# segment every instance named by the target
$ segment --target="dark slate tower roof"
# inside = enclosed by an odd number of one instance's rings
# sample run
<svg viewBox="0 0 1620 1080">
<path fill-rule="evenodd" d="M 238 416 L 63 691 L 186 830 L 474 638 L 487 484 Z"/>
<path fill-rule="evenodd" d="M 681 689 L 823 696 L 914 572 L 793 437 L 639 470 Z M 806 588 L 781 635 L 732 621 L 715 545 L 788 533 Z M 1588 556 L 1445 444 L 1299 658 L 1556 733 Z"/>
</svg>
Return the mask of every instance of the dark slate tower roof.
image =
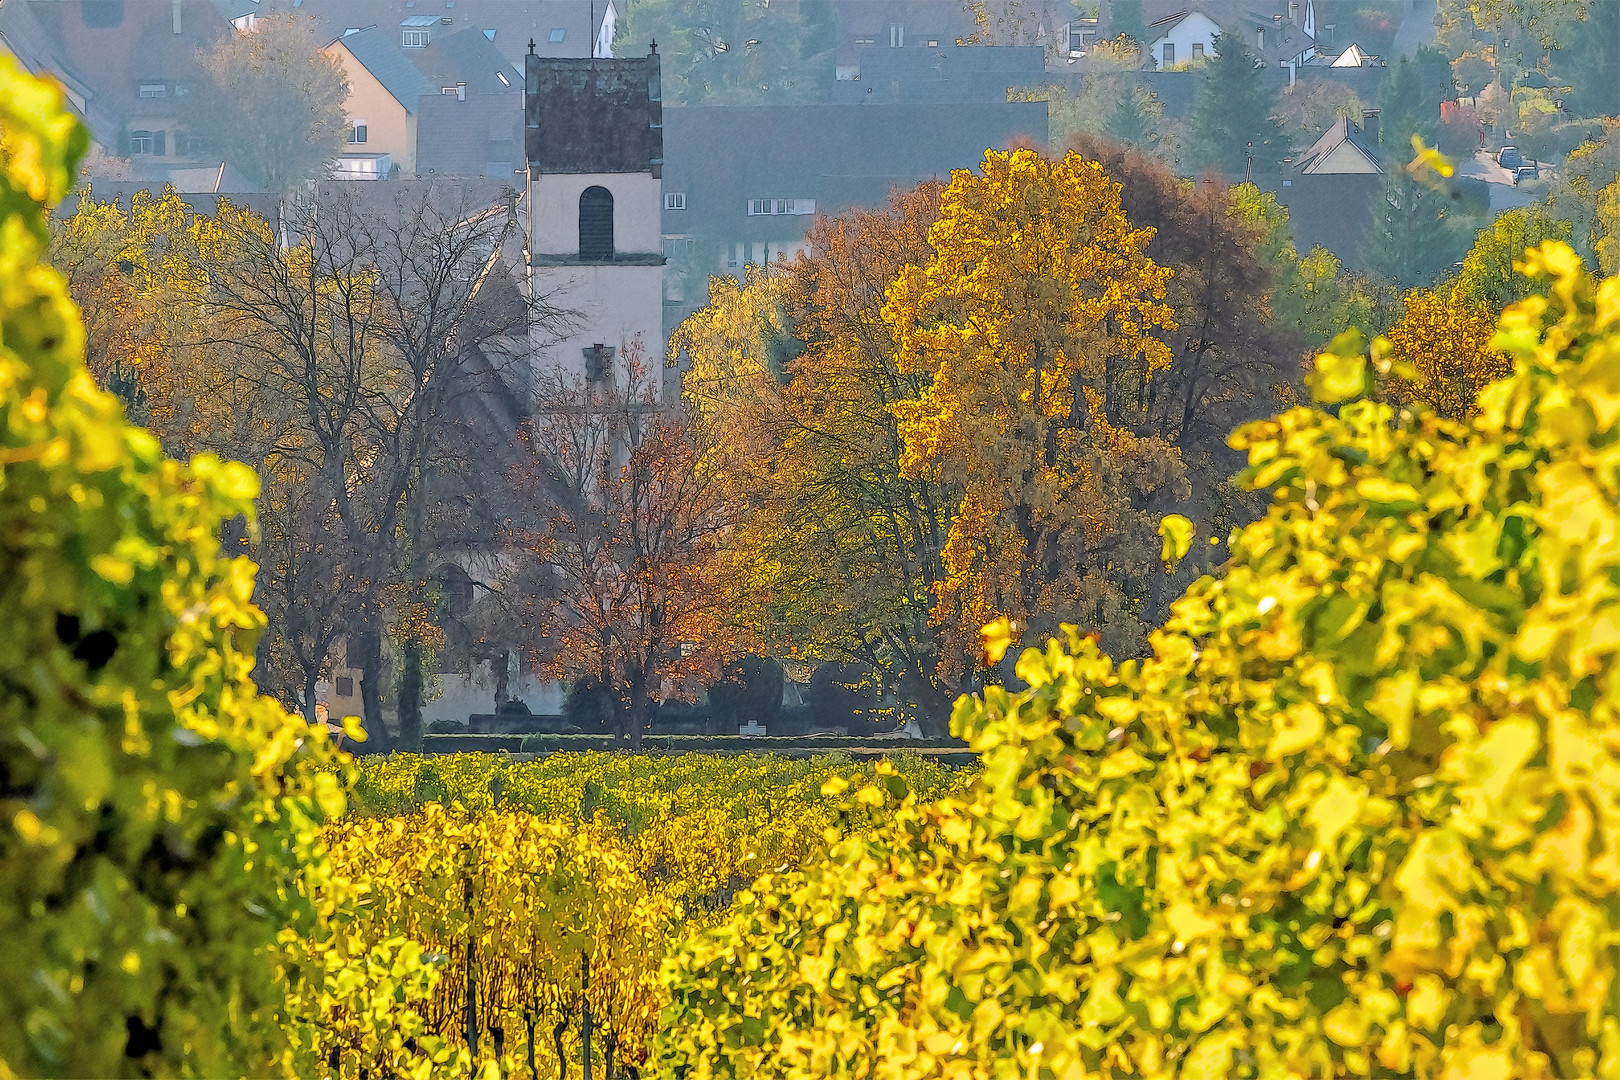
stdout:
<svg viewBox="0 0 1620 1080">
<path fill-rule="evenodd" d="M 616 173 L 651 172 L 654 177 L 661 177 L 663 160 L 660 60 L 655 44 L 647 57 L 623 59 L 597 58 L 548 58 L 530 54 L 525 59 L 525 150 L 531 176 L 566 173 Z"/>
</svg>

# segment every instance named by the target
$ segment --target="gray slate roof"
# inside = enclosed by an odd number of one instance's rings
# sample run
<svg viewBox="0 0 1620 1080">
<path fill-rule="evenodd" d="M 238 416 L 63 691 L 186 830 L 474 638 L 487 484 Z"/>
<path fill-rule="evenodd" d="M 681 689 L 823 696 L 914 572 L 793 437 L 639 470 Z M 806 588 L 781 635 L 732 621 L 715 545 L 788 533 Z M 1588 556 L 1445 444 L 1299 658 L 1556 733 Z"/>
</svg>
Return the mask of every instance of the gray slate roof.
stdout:
<svg viewBox="0 0 1620 1080">
<path fill-rule="evenodd" d="M 1039 46 L 961 46 L 942 41 L 939 47 L 872 48 L 860 55 L 860 80 L 832 83 L 831 101 L 842 104 L 879 103 L 1005 103 L 1009 89 L 1036 87 L 1045 82 L 1045 50 Z"/>
<path fill-rule="evenodd" d="M 467 94 L 496 94 L 521 95 L 523 78 L 521 70 L 510 62 L 480 29 L 469 27 L 433 39 L 427 48 L 415 51 L 414 65 L 440 89 L 465 82 Z M 503 84 L 497 76 L 497 71 L 504 75 L 508 81 Z M 520 111 L 521 105 L 512 105 L 514 115 Z"/>
<path fill-rule="evenodd" d="M 385 89 L 413 115 L 418 112 L 420 96 L 438 93 L 439 89 L 409 61 L 391 33 L 386 34 L 375 25 L 335 39 L 383 85 Z"/>
</svg>

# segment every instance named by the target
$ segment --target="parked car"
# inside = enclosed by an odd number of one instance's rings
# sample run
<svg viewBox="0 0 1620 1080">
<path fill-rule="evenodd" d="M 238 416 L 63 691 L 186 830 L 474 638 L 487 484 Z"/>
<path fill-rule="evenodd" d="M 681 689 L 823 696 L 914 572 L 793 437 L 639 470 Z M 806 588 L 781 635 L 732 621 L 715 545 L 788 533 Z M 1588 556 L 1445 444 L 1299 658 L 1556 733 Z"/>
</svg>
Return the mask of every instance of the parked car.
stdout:
<svg viewBox="0 0 1620 1080">
<path fill-rule="evenodd" d="M 1516 146 L 1506 145 L 1498 152 L 1497 161 L 1499 166 L 1509 169 L 1517 169 L 1524 164 L 1524 158 Z"/>
<path fill-rule="evenodd" d="M 1514 183 L 1517 184 L 1521 181 L 1539 179 L 1539 170 L 1537 166 L 1533 164 L 1519 166 L 1514 171 Z"/>
</svg>

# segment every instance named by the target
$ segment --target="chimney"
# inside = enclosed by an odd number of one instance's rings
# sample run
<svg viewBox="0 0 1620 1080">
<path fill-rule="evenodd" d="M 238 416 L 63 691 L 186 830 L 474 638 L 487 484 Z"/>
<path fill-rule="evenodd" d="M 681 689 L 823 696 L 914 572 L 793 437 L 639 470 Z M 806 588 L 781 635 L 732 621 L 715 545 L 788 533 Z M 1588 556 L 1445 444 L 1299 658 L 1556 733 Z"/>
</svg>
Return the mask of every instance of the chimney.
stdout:
<svg viewBox="0 0 1620 1080">
<path fill-rule="evenodd" d="M 1362 128 L 1369 143 L 1376 147 L 1379 142 L 1379 123 L 1380 111 L 1376 109 L 1362 109 Z"/>
</svg>

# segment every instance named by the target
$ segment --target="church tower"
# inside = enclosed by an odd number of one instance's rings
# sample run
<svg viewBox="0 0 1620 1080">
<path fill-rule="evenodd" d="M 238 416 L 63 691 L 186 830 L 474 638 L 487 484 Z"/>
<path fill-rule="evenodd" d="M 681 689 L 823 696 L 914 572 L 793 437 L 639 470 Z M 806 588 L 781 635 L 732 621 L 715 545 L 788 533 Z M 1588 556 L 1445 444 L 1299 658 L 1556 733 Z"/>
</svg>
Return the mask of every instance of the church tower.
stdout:
<svg viewBox="0 0 1620 1080">
<path fill-rule="evenodd" d="M 563 341 L 535 339 L 532 350 L 536 367 L 599 381 L 614 373 L 623 381 L 625 350 L 637 342 L 649 380 L 658 394 L 663 373 L 661 197 L 663 155 L 660 59 L 654 44 L 648 56 L 627 59 L 526 57 L 525 130 L 530 275 L 535 291 L 549 295 L 554 306 L 574 314 Z"/>
</svg>

